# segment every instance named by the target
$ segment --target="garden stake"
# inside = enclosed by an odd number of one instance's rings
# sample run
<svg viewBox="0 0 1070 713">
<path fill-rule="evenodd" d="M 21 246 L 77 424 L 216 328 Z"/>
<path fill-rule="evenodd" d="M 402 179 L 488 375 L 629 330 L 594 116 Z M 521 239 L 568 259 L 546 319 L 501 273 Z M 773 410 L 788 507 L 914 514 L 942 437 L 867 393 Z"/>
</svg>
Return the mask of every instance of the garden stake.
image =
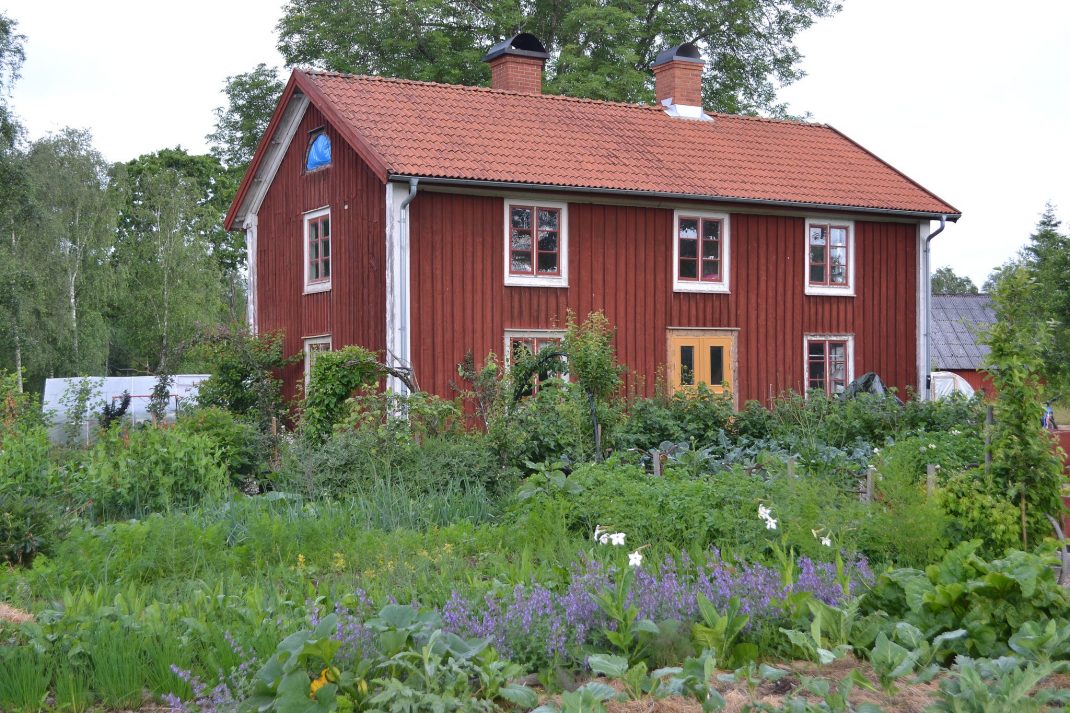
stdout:
<svg viewBox="0 0 1070 713">
<path fill-rule="evenodd" d="M 931 464 L 927 464 L 927 495 L 931 498 L 935 494 L 936 482 L 936 465 L 929 463 Z"/>
</svg>

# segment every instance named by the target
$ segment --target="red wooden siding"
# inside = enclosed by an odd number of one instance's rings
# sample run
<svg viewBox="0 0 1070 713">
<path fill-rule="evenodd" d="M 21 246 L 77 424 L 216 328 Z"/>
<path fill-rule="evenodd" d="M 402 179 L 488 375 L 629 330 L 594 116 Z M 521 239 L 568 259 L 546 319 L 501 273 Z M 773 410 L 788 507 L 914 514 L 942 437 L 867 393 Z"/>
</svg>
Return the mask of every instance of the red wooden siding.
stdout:
<svg viewBox="0 0 1070 713">
<path fill-rule="evenodd" d="M 730 220 L 731 294 L 673 293 L 672 288 L 672 209 L 578 204 L 569 204 L 569 288 L 504 287 L 503 199 L 423 191 L 411 204 L 412 286 L 412 351 L 414 367 L 422 388 L 449 397 L 458 362 L 471 350 L 479 363 L 489 351 L 501 355 L 505 329 L 544 329 L 562 324 L 570 307 L 581 317 L 600 308 L 617 328 L 617 357 L 633 371 L 628 380 L 640 393 L 651 394 L 665 361 L 667 327 L 739 328 L 739 388 L 741 400 L 768 400 L 769 395 L 802 387 L 804 333 L 854 334 L 855 376 L 871 370 L 902 391 L 916 385 L 916 327 L 917 249 L 915 224 L 855 222 L 855 297 L 821 297 L 804 295 L 806 237 L 803 218 L 732 214 Z"/>
<path fill-rule="evenodd" d="M 327 124 L 321 113 L 310 105 L 258 214 L 257 278 L 258 294 L 257 326 L 260 331 L 284 330 L 286 355 L 302 352 L 304 338 L 330 333 L 335 347 L 354 343 L 376 351 L 385 349 L 385 246 L 384 233 L 385 187 L 330 125 L 325 127 L 332 144 L 332 166 L 306 174 L 304 168 L 309 132 Z M 303 213 L 326 206 L 331 208 L 332 290 L 303 296 Z M 284 370 L 285 396 L 294 397 L 296 385 L 303 383 L 303 361 Z"/>
</svg>

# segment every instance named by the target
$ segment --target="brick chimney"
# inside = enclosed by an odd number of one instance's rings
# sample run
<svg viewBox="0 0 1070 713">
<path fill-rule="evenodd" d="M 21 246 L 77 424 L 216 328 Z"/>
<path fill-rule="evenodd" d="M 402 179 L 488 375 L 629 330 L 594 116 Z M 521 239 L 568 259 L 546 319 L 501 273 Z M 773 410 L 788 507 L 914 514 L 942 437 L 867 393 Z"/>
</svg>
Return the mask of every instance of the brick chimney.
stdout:
<svg viewBox="0 0 1070 713">
<path fill-rule="evenodd" d="M 652 66 L 655 77 L 655 96 L 657 102 L 667 107 L 702 107 L 702 78 L 704 62 L 698 49 L 693 43 L 687 42 L 660 52 Z"/>
<path fill-rule="evenodd" d="M 530 33 L 521 33 L 493 46 L 482 59 L 490 65 L 492 76 L 491 88 L 496 89 L 533 94 L 542 94 L 542 78 L 545 61 L 549 56 L 541 42 Z"/>
</svg>

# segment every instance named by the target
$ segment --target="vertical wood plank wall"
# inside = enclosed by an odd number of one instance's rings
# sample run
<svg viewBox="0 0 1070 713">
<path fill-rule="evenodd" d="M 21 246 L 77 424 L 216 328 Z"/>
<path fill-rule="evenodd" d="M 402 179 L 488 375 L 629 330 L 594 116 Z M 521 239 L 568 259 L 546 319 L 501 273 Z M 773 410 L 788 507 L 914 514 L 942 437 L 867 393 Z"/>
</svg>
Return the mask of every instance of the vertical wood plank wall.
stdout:
<svg viewBox="0 0 1070 713">
<path fill-rule="evenodd" d="M 642 394 L 652 394 L 665 360 L 667 327 L 739 328 L 739 399 L 767 402 L 771 394 L 803 388 L 803 338 L 806 333 L 854 334 L 856 375 L 876 370 L 885 382 L 901 390 L 916 386 L 917 245 L 915 224 L 855 221 L 856 297 L 821 297 L 804 295 L 805 244 L 804 218 L 731 214 L 731 295 L 672 292 L 672 209 L 581 204 L 569 204 L 569 288 L 505 287 L 504 283 L 503 199 L 424 191 L 411 203 L 412 305 L 412 361 L 422 388 L 448 397 L 455 394 L 450 384 L 457 381 L 457 365 L 469 350 L 480 364 L 491 350 L 501 356 L 505 329 L 539 329 L 562 325 L 570 308 L 580 317 L 600 308 L 617 329 L 617 356 L 631 371 L 628 384 Z"/>
<path fill-rule="evenodd" d="M 302 353 L 304 338 L 330 333 L 335 347 L 354 343 L 379 352 L 385 348 L 385 241 L 384 237 L 385 187 L 314 107 L 309 106 L 258 214 L 257 270 L 258 274 L 258 329 L 262 332 L 284 330 L 286 355 Z M 303 296 L 303 213 L 326 206 L 331 206 L 332 290 Z M 332 144 L 332 166 L 305 174 L 304 160 L 311 131 L 324 127 Z M 284 395 L 291 399 L 303 381 L 303 361 L 284 369 Z"/>
</svg>

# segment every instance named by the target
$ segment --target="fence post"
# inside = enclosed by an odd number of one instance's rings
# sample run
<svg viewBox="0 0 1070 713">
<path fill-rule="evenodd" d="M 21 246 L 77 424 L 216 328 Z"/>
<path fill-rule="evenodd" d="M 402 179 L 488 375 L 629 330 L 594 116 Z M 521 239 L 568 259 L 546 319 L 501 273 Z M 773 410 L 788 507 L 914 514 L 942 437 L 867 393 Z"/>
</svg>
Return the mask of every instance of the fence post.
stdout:
<svg viewBox="0 0 1070 713">
<path fill-rule="evenodd" d="M 874 498 L 875 482 L 875 476 L 876 470 L 873 466 L 867 467 L 866 476 L 866 480 L 864 497 L 864 501 L 868 503 L 872 503 Z"/>
<path fill-rule="evenodd" d="M 929 463 L 931 464 L 927 464 L 927 495 L 931 498 L 935 494 L 936 484 L 936 465 Z"/>
<path fill-rule="evenodd" d="M 787 460 L 787 474 L 789 478 L 796 478 L 796 458 L 794 455 L 790 455 Z"/>
<path fill-rule="evenodd" d="M 652 449 L 651 453 L 653 457 L 653 475 L 659 478 L 662 474 L 662 453 L 660 449 Z"/>
</svg>

